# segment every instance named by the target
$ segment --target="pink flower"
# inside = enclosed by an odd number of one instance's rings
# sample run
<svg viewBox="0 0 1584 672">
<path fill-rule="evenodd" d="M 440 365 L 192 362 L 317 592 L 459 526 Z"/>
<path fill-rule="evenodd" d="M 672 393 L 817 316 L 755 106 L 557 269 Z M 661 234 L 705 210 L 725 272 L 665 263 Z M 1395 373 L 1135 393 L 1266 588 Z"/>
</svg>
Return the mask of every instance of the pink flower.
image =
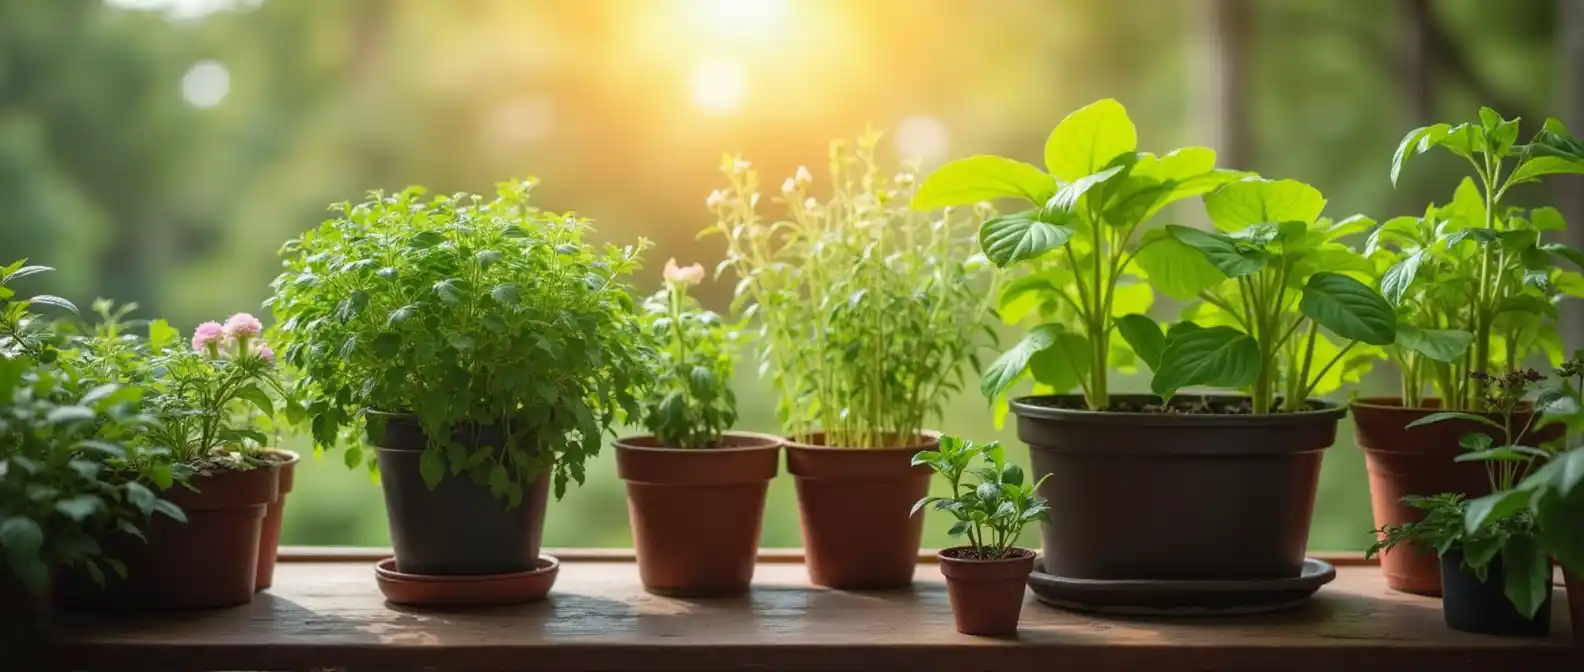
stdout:
<svg viewBox="0 0 1584 672">
<path fill-rule="evenodd" d="M 696 285 L 703 281 L 704 271 L 702 266 L 696 263 L 686 267 L 678 268 L 674 258 L 668 260 L 663 271 L 663 276 L 668 283 L 684 285 Z"/>
<path fill-rule="evenodd" d="M 262 325 L 259 320 L 250 314 L 238 313 L 229 318 L 224 326 L 224 333 L 226 337 L 239 341 L 244 341 L 258 335 L 262 330 Z"/>
<path fill-rule="evenodd" d="M 224 337 L 224 328 L 217 322 L 205 322 L 196 328 L 192 341 L 192 346 L 195 351 L 215 354 L 221 341 Z"/>
<path fill-rule="evenodd" d="M 272 365 L 276 364 L 276 356 L 272 349 L 268 346 L 261 343 L 257 349 L 257 357 L 268 364 Z"/>
</svg>

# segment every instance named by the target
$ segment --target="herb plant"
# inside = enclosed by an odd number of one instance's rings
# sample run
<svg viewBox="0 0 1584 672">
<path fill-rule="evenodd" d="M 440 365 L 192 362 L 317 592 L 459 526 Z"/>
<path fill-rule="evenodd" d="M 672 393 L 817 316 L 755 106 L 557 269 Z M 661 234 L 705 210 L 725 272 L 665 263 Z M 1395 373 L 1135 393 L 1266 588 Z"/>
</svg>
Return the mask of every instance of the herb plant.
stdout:
<svg viewBox="0 0 1584 672">
<path fill-rule="evenodd" d="M 1491 564 L 1500 557 L 1506 596 L 1523 615 L 1532 618 L 1551 590 L 1549 551 L 1541 546 L 1541 525 L 1535 510 L 1536 496 L 1559 477 L 1558 467 L 1549 467 L 1553 452 L 1545 448 L 1520 445 L 1516 442 L 1529 431 L 1529 426 L 1517 426 L 1515 419 L 1533 385 L 1545 378 L 1530 368 L 1494 377 L 1479 371 L 1472 374 L 1488 393 L 1482 400 L 1484 410 L 1501 418 L 1500 422 L 1483 415 L 1457 411 L 1438 412 L 1410 423 L 1409 428 L 1453 419 L 1476 422 L 1495 430 L 1502 439 L 1498 444 L 1485 432 L 1464 435 L 1459 442 L 1467 450 L 1455 458 L 1458 462 L 1483 461 L 1493 494 L 1467 501 L 1461 493 L 1447 493 L 1428 498 L 1410 497 L 1403 501 L 1426 512 L 1423 521 L 1380 529 L 1381 540 L 1371 549 L 1371 553 L 1409 543 L 1423 550 L 1433 549 L 1442 556 L 1454 549 L 1462 550 L 1463 562 L 1484 582 Z M 1544 479 L 1535 480 L 1530 476 L 1540 464 L 1551 468 Z M 1568 529 L 1561 534 L 1578 539 L 1578 534 Z"/>
<path fill-rule="evenodd" d="M 18 298 L 13 283 L 24 278 L 54 271 L 48 266 L 30 265 L 23 259 L 0 268 L 0 357 L 13 357 L 28 356 L 43 364 L 53 363 L 57 355 L 55 347 L 60 339 L 57 333 L 48 328 L 48 323 L 31 310 L 33 306 L 50 306 L 76 314 L 78 308 L 68 300 L 52 295 L 39 295 L 28 298 Z"/>
<path fill-rule="evenodd" d="M 467 194 L 426 198 L 419 187 L 392 194 L 373 192 L 364 203 L 335 205 L 337 216 L 282 248 L 285 270 L 275 281 L 273 305 L 284 360 L 300 373 L 293 395 L 308 401 L 297 419 L 309 425 L 318 449 L 330 449 L 346 438 L 345 464 L 353 467 L 366 459 L 358 445 L 365 426 L 364 409 L 415 415 L 429 440 L 420 461 L 423 480 L 433 488 L 448 474 L 471 479 L 514 507 L 541 473 L 553 468 L 555 494 L 562 497 L 568 481 L 583 482 L 585 460 L 599 452 L 602 434 L 620 419 L 639 417 L 639 392 L 648 384 L 650 355 L 633 300 L 621 279 L 637 268 L 643 244 L 597 250 L 583 239 L 592 229 L 585 218 L 539 210 L 530 203 L 531 181 L 500 183 L 492 200 Z M 499 448 L 469 447 L 455 440 L 456 431 L 479 426 L 498 426 L 508 439 Z"/>
<path fill-rule="evenodd" d="M 950 485 L 951 497 L 926 497 L 915 504 L 911 516 L 932 503 L 936 510 L 950 513 L 957 519 L 948 532 L 953 537 L 966 536 L 972 549 L 972 557 L 963 559 L 998 560 L 1013 556 L 1016 542 L 1024 527 L 1030 523 L 1046 519 L 1049 509 L 1045 501 L 1035 494 L 1047 475 L 1038 482 L 1029 483 L 1019 465 L 1007 463 L 1000 443 L 994 442 L 982 446 L 955 436 L 941 436 L 939 451 L 922 451 L 911 460 L 914 465 L 927 464 Z"/>
<path fill-rule="evenodd" d="M 717 314 L 704 309 L 687 291 L 702 280 L 705 271 L 698 263 L 680 269 L 672 259 L 668 261 L 664 270 L 665 287 L 645 302 L 643 324 L 657 351 L 655 381 L 649 396 L 643 403 L 643 425 L 665 446 L 687 448 L 709 448 L 718 444 L 724 432 L 735 423 L 737 416 L 735 395 L 729 385 L 735 361 L 730 348 L 736 333 L 728 331 Z"/>
<path fill-rule="evenodd" d="M 1477 410 L 1485 393 L 1482 382 L 1470 373 L 1520 368 L 1533 353 L 1545 352 L 1553 363 L 1561 358 L 1554 303 L 1563 293 L 1584 291 L 1584 276 L 1556 268 L 1562 260 L 1584 269 L 1584 254 L 1561 243 L 1542 241 L 1543 233 L 1566 228 L 1558 211 L 1547 206 L 1528 211 L 1505 204 L 1510 189 L 1551 174 L 1584 172 L 1584 145 L 1553 118 L 1527 144 L 1517 144 L 1519 119 L 1505 119 L 1489 108 L 1481 108 L 1479 123 L 1439 124 L 1413 130 L 1402 141 L 1393 157 L 1391 175 L 1394 185 L 1409 158 L 1438 147 L 1467 159 L 1475 174 L 1461 182 L 1448 206 L 1428 209 L 1424 217 L 1400 217 L 1387 221 L 1371 234 L 1367 253 L 1391 263 L 1380 279 L 1381 288 L 1412 328 L 1403 331 L 1395 355 L 1404 368 L 1403 397 L 1410 406 L 1419 405 L 1426 385 L 1434 387 L 1446 409 Z"/>
<path fill-rule="evenodd" d="M 1022 267 L 1024 274 L 1007 284 L 998 300 L 1002 318 L 1010 323 L 1036 321 L 1023 338 L 985 370 L 980 386 L 986 397 L 996 401 L 1027 374 L 1041 387 L 1061 392 L 1080 387 L 1089 409 L 1108 408 L 1107 366 L 1131 364 L 1135 359 L 1127 344 L 1112 340 L 1113 331 L 1125 328 L 1118 317 L 1147 310 L 1154 298 L 1146 279 L 1174 298 L 1189 299 L 1219 278 L 1215 269 L 1165 249 L 1175 240 L 1159 231 L 1146 231 L 1145 224 L 1167 204 L 1208 192 L 1240 175 L 1215 168 L 1215 152 L 1201 147 L 1180 148 L 1162 156 L 1137 151 L 1136 130 L 1122 105 L 1108 98 L 1068 114 L 1050 135 L 1044 149 L 1045 170 L 1004 157 L 979 155 L 947 163 L 930 175 L 913 196 L 912 207 L 925 210 L 1010 198 L 1029 204 L 1029 209 L 984 221 L 978 237 L 986 257 L 999 267 Z"/>
<path fill-rule="evenodd" d="M 812 195 L 813 174 L 802 168 L 784 182 L 778 202 L 785 206 L 786 220 L 769 220 L 759 214 L 759 176 L 746 161 L 728 156 L 721 167 L 730 182 L 729 190 L 714 192 L 706 202 L 718 220 L 703 233 L 725 236 L 728 254 L 716 273 L 732 268 L 740 278 L 733 307 L 758 325 L 760 372 L 771 379 L 779 395 L 779 415 L 795 441 L 810 442 L 821 431 L 826 445 L 859 448 L 909 445 L 922 433 L 927 418 L 938 417 L 948 396 L 962 389 L 965 362 L 978 369 L 978 348 L 994 343 L 995 333 L 984 324 L 997 284 L 997 273 L 977 255 L 973 236 L 985 214 L 979 207 L 932 216 L 908 209 L 915 175 L 907 169 L 889 178 L 874 154 L 880 135 L 871 131 L 852 145 L 833 141 L 830 151 L 830 196 L 823 202 Z"/>
<path fill-rule="evenodd" d="M 1320 217 L 1326 201 L 1315 188 L 1297 181 L 1248 178 L 1222 186 L 1204 200 L 1214 231 L 1168 225 L 1164 230 L 1178 245 L 1161 249 L 1184 263 L 1193 256 L 1209 270 L 1197 294 L 1200 301 L 1184 310 L 1187 319 L 1163 333 L 1154 322 L 1136 314 L 1122 318 L 1122 334 L 1155 372 L 1151 389 L 1167 400 L 1182 388 L 1196 385 L 1250 389 L 1253 413 L 1306 410 L 1310 396 L 1347 378 L 1355 379 L 1396 337 L 1396 314 L 1383 297 L 1359 278 L 1370 279 L 1372 268 L 1368 261 L 1338 240 L 1368 227 L 1368 221 L 1356 217 L 1335 224 Z"/>
</svg>

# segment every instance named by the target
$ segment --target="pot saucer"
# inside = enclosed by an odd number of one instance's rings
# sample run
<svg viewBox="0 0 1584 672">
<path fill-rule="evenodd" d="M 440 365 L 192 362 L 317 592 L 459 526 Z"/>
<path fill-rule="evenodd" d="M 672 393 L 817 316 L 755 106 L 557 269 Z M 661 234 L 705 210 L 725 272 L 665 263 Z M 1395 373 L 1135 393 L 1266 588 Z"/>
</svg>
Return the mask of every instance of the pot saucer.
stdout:
<svg viewBox="0 0 1584 672">
<path fill-rule="evenodd" d="M 544 599 L 556 580 L 559 570 L 559 561 L 551 556 L 541 556 L 535 569 L 518 573 L 494 575 L 421 575 L 396 572 L 394 558 L 388 558 L 376 564 L 375 575 L 380 589 L 390 603 L 406 606 L 435 608 L 508 605 L 532 602 Z"/>
<path fill-rule="evenodd" d="M 1076 611 L 1116 615 L 1185 617 L 1247 615 L 1280 611 L 1301 605 L 1322 586 L 1336 578 L 1334 566 L 1320 560 L 1305 558 L 1300 577 L 1268 580 L 1104 580 L 1065 578 L 1044 573 L 1043 557 L 1035 566 L 1028 583 L 1039 600 L 1049 605 Z"/>
</svg>

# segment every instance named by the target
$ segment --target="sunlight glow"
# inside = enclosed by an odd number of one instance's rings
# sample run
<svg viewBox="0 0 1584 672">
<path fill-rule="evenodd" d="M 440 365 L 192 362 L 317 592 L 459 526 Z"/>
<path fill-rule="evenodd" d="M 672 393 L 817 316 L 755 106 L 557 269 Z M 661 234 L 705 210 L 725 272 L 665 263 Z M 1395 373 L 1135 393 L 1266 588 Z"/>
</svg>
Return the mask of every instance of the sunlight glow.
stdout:
<svg viewBox="0 0 1584 672">
<path fill-rule="evenodd" d="M 774 27 L 784 19 L 787 13 L 786 0 L 695 0 L 694 13 L 699 20 L 727 33 L 737 33 L 751 31 L 763 31 Z"/>
<path fill-rule="evenodd" d="M 949 132 L 945 123 L 937 118 L 925 115 L 913 115 L 902 120 L 895 135 L 898 154 L 905 160 L 920 160 L 928 162 L 939 160 L 945 156 L 949 147 Z"/>
<path fill-rule="evenodd" d="M 212 60 L 203 60 L 192 65 L 183 76 L 181 82 L 181 90 L 183 98 L 190 105 L 200 108 L 208 108 L 216 106 L 225 99 L 229 92 L 229 72 L 222 63 Z"/>
<path fill-rule="evenodd" d="M 695 106 L 706 111 L 717 113 L 729 112 L 742 104 L 747 92 L 747 74 L 740 63 L 718 60 L 702 62 L 694 67 L 688 78 L 688 87 L 691 100 Z"/>
</svg>

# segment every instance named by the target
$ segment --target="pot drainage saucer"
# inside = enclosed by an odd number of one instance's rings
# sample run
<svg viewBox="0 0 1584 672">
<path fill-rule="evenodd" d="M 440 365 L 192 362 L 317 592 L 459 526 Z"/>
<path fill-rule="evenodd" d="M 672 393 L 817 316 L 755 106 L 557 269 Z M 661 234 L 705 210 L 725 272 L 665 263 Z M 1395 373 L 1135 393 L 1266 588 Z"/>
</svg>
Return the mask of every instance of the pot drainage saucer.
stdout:
<svg viewBox="0 0 1584 672">
<path fill-rule="evenodd" d="M 448 608 L 520 604 L 544 599 L 555 582 L 559 569 L 559 561 L 551 556 L 541 556 L 535 569 L 519 573 L 495 575 L 421 575 L 396 572 L 394 558 L 388 558 L 377 563 L 374 571 L 380 589 L 390 603 L 407 606 L 433 608 Z"/>
<path fill-rule="evenodd" d="M 1300 577 L 1266 580 L 1104 580 L 1065 578 L 1045 573 L 1041 558 L 1027 582 L 1040 601 L 1053 606 L 1076 611 L 1116 615 L 1185 617 L 1247 615 L 1285 610 L 1301 605 L 1321 587 L 1336 577 L 1334 566 L 1320 560 L 1305 558 Z"/>
</svg>

